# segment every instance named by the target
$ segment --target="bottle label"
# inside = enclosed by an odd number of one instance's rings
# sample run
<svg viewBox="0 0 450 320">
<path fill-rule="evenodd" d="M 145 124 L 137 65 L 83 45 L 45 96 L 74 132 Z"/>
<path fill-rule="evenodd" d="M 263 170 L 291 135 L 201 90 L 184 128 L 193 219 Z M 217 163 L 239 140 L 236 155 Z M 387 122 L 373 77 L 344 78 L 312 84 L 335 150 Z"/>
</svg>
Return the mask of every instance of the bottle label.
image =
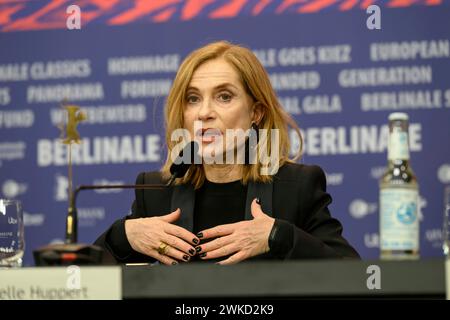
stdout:
<svg viewBox="0 0 450 320">
<path fill-rule="evenodd" d="M 418 189 L 389 188 L 385 188 L 380 190 L 380 250 L 419 250 L 419 224 L 417 204 L 418 202 Z"/>
<path fill-rule="evenodd" d="M 393 128 L 393 131 L 389 134 L 388 156 L 388 160 L 398 160 L 396 159 L 405 160 L 409 160 L 408 136 L 407 132 L 403 131 L 398 128 Z"/>
</svg>

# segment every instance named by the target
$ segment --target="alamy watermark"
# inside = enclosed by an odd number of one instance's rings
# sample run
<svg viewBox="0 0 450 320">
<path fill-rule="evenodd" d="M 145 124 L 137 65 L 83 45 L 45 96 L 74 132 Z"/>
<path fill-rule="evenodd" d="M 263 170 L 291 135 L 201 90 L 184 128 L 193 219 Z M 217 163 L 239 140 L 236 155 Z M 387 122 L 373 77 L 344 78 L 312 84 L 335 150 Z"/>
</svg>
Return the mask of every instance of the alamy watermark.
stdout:
<svg viewBox="0 0 450 320">
<path fill-rule="evenodd" d="M 67 29 L 72 30 L 80 30 L 81 28 L 81 10 L 79 6 L 77 5 L 71 5 L 66 8 L 66 14 L 67 12 L 68 16 L 66 19 L 66 25 Z"/>
<path fill-rule="evenodd" d="M 371 15 L 366 19 L 366 25 L 369 30 L 381 30 L 381 8 L 377 5 L 371 5 L 367 7 L 366 12 L 366 13 Z"/>
<path fill-rule="evenodd" d="M 73 290 L 77 290 L 81 289 L 81 270 L 79 266 L 75 265 L 71 265 L 66 268 L 67 277 L 66 284 L 66 288 L 69 289 Z"/>
<path fill-rule="evenodd" d="M 372 290 L 381 290 L 381 268 L 377 265 L 369 265 L 366 270 L 366 273 L 370 275 L 369 276 L 366 281 L 366 285 L 367 289 Z"/>
</svg>

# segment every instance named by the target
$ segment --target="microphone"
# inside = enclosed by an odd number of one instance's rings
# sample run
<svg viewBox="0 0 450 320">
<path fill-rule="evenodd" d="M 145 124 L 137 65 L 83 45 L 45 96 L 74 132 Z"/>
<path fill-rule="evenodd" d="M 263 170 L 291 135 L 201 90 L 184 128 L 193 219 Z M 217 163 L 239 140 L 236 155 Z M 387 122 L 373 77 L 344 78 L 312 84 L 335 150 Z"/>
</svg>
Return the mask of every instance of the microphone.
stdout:
<svg viewBox="0 0 450 320">
<path fill-rule="evenodd" d="M 76 204 L 77 196 L 81 190 L 114 189 L 133 189 L 137 190 L 144 189 L 162 189 L 170 187 L 174 182 L 178 178 L 184 177 L 198 155 L 198 144 L 193 140 L 183 148 L 170 168 L 171 176 L 166 184 L 148 184 L 126 185 L 81 185 L 77 187 L 70 201 L 68 213 L 66 220 L 65 244 L 56 244 L 45 246 L 34 251 L 34 255 L 35 261 L 37 266 L 46 265 L 95 264 L 101 264 L 103 250 L 99 247 L 94 245 L 77 243 L 78 229 L 78 217 Z"/>
<path fill-rule="evenodd" d="M 170 168 L 170 172 L 172 175 L 169 180 L 168 185 L 170 186 L 176 178 L 183 177 L 188 171 L 192 164 L 196 163 L 200 163 L 199 159 L 198 150 L 199 152 L 199 146 L 197 142 L 192 141 L 186 145 L 180 152 L 178 156 Z M 190 157 L 185 160 L 188 156 Z"/>
</svg>

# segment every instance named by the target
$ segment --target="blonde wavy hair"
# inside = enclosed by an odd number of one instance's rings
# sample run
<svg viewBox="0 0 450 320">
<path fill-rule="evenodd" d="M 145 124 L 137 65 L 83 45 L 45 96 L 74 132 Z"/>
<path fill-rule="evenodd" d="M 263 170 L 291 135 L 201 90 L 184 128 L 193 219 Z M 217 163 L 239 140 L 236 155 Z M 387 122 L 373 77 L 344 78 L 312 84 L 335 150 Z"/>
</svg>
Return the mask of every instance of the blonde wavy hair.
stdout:
<svg viewBox="0 0 450 320">
<path fill-rule="evenodd" d="M 193 74 L 199 66 L 208 61 L 221 58 L 230 64 L 237 72 L 248 95 L 256 102 L 261 105 L 263 115 L 258 125 L 259 129 L 267 129 L 269 138 L 272 129 L 279 129 L 279 164 L 280 168 L 285 162 L 294 162 L 301 157 L 303 143 L 299 128 L 296 123 L 282 107 L 278 100 L 266 71 L 252 51 L 245 47 L 224 41 L 211 43 L 196 50 L 186 57 L 179 68 L 169 93 L 165 107 L 165 124 L 166 130 L 167 158 L 162 170 L 162 176 L 166 179 L 170 178 L 171 152 L 177 143 L 171 140 L 171 133 L 176 129 L 183 128 L 184 121 L 183 116 L 183 111 L 186 104 L 186 94 Z M 243 165 L 243 172 L 242 183 L 246 184 L 250 181 L 266 183 L 272 181 L 272 176 L 260 174 L 261 163 L 257 162 L 256 164 Z M 195 189 L 201 187 L 205 179 L 205 173 L 201 164 L 193 164 L 183 178 L 177 179 L 177 184 L 192 183 Z M 293 159 L 289 159 L 290 145 L 288 127 L 293 128 L 299 137 L 300 147 Z M 267 149 L 270 155 L 271 146 L 271 139 L 267 139 Z"/>
</svg>

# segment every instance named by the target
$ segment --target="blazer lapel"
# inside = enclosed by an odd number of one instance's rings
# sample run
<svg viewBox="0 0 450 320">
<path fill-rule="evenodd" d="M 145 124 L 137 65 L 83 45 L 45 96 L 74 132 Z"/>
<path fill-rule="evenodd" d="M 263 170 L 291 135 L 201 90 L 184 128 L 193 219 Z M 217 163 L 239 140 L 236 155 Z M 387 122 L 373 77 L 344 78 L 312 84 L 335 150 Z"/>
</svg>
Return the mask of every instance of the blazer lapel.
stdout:
<svg viewBox="0 0 450 320">
<path fill-rule="evenodd" d="M 190 184 L 183 184 L 175 186 L 172 194 L 171 201 L 171 212 L 175 211 L 177 208 L 181 208 L 181 216 L 179 220 L 175 222 L 175 224 L 193 233 L 193 219 L 195 199 L 195 192 L 193 186 Z"/>
<path fill-rule="evenodd" d="M 251 203 L 255 198 L 259 198 L 261 202 L 261 206 L 264 213 L 272 217 L 272 206 L 273 186 L 273 182 L 269 183 L 260 183 L 250 182 L 248 186 L 246 202 L 245 220 L 249 220 L 253 219 L 251 212 Z"/>
</svg>

